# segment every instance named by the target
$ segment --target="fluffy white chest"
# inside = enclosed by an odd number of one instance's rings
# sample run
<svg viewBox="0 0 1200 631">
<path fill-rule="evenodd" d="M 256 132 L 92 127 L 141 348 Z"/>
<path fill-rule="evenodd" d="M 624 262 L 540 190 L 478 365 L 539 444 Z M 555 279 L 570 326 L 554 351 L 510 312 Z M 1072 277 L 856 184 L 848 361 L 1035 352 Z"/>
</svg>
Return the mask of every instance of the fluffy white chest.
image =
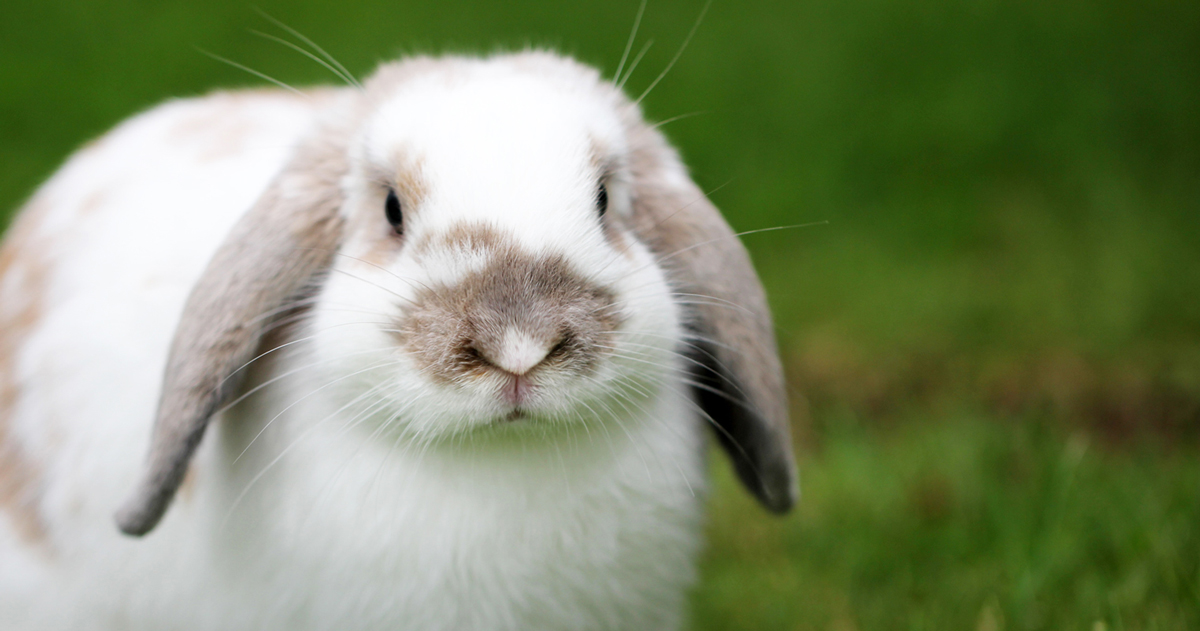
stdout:
<svg viewBox="0 0 1200 631">
<path fill-rule="evenodd" d="M 653 403 L 657 418 L 623 418 L 620 425 L 551 437 L 536 429 L 506 441 L 462 442 L 429 448 L 381 439 L 374 427 L 349 428 L 353 415 L 327 416 L 310 407 L 296 418 L 281 417 L 247 450 L 245 445 L 261 428 L 226 418 L 219 442 L 205 455 L 197 475 L 221 476 L 193 499 L 196 516 L 219 516 L 224 523 L 186 524 L 188 509 L 163 527 L 193 531 L 184 536 L 210 537 L 211 549 L 197 558 L 205 575 L 226 568 L 229 574 L 219 584 L 227 597 L 254 594 L 270 607 L 259 608 L 252 626 L 293 628 L 532 629 L 669 629 L 678 627 L 684 593 L 693 580 L 703 486 L 702 436 L 692 415 L 667 397 Z M 295 400 L 294 393 L 261 404 L 274 410 Z M 214 628 L 228 628 L 229 621 L 214 620 Z M 263 419 L 253 407 L 245 413 Z"/>
</svg>

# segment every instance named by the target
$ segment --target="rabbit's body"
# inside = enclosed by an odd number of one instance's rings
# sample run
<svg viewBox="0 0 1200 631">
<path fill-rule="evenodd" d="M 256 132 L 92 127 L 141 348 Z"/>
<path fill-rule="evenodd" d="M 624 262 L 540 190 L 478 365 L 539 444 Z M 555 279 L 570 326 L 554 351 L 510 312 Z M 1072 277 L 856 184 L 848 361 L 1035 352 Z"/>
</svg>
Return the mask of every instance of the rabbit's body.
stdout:
<svg viewBox="0 0 1200 631">
<path fill-rule="evenodd" d="M 416 452 L 389 439 L 363 445 L 374 428 L 346 431 L 352 416 L 315 395 L 288 410 L 239 462 L 233 463 L 267 421 L 322 383 L 304 373 L 275 383 L 227 415 L 198 455 L 175 512 L 154 537 L 139 542 L 119 536 L 108 516 L 136 478 L 147 443 L 173 328 L 189 291 L 226 234 L 286 161 L 290 149 L 314 123 L 312 104 L 282 92 L 173 102 L 133 120 L 80 154 L 32 200 L 22 224 L 45 267 L 39 309 L 58 314 L 26 330 L 12 358 L 21 387 L 4 432 L 32 463 L 23 492 L 37 495 L 34 505 L 12 503 L 0 525 L 0 618 L 3 629 L 426 629 L 568 629 L 595 618 L 595 628 L 674 628 L 683 588 L 692 579 L 691 560 L 697 541 L 701 440 L 692 412 L 665 393 L 653 423 L 623 419 L 630 433 L 518 437 L 509 444 L 453 445 Z M 233 507 L 237 497 L 278 454 L 294 445 Z M 18 532 L 17 519 L 40 521 L 34 532 Z M 113 248 L 134 234 L 138 247 Z M 122 174 L 145 184 L 123 187 Z M 15 268 L 12 279 L 32 272 Z"/>
<path fill-rule="evenodd" d="M 715 423 L 748 484 L 774 509 L 790 505 L 790 455 L 769 456 L 768 426 L 725 424 L 726 410 L 690 390 L 717 391 L 742 379 L 736 398 L 774 389 L 778 373 L 768 322 L 755 378 L 736 374 L 742 356 L 723 356 L 722 332 L 697 325 L 717 347 L 699 360 L 688 351 L 689 309 L 671 292 L 694 287 L 673 277 L 708 236 L 729 234 L 723 223 L 693 222 L 677 234 L 658 228 L 700 197 L 671 150 L 587 70 L 552 55 L 528 54 L 482 61 L 418 60 L 379 74 L 391 101 L 376 96 L 365 119 L 353 91 L 225 93 L 167 104 L 135 118 L 81 151 L 35 195 L 11 228 L 0 256 L 0 629 L 275 629 L 678 629 L 700 539 L 706 419 Z M 323 273 L 245 268 L 223 283 L 261 275 L 278 301 L 245 307 L 246 320 L 229 322 L 231 335 L 263 325 L 251 338 L 220 338 L 211 348 L 239 347 L 204 381 L 178 377 L 181 356 L 225 324 L 201 299 L 229 248 L 268 202 L 288 198 L 330 200 L 344 243 L 285 242 L 284 258 L 325 257 Z M 182 386 L 211 401 L 194 417 L 203 421 L 240 392 L 248 397 L 224 412 L 187 465 L 200 433 L 190 433 L 183 461 L 162 459 L 166 409 Z M 121 537 L 108 517 L 139 477 L 145 490 L 118 517 L 122 530 L 139 535 L 153 527 L 166 504 L 143 504 L 159 488 L 180 489 L 169 518 L 145 541 Z M 752 276 L 706 292 L 727 303 L 762 304 Z M 356 120 L 352 143 L 308 159 L 312 138 Z M 369 170 L 391 137 L 407 142 L 400 176 Z M 319 228 L 314 224 L 259 234 L 243 258 Z M 713 357 L 724 382 L 697 381 L 695 366 Z M 722 274 L 749 268 L 736 244 L 731 265 L 712 259 Z M 598 147 L 628 154 L 605 166 L 587 155 Z M 592 167 L 606 172 L 597 218 Z M 290 179 L 298 164 L 326 170 Z M 713 322 L 752 311 L 720 310 Z M 736 334 L 731 344 L 748 344 L 756 333 Z"/>
</svg>

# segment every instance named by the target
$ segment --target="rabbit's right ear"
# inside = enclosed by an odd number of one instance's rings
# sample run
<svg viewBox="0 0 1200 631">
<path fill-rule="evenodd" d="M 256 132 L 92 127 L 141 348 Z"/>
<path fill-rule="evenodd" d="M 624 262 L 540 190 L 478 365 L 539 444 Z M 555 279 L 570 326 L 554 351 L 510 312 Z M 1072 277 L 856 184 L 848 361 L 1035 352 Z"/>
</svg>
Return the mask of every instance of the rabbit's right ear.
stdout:
<svg viewBox="0 0 1200 631">
<path fill-rule="evenodd" d="M 745 249 L 720 213 L 688 176 L 676 154 L 658 132 L 636 120 L 627 127 L 631 145 L 635 231 L 654 253 L 676 290 L 687 302 L 687 324 L 694 341 L 686 346 L 694 368 L 694 394 L 701 413 L 713 424 L 718 440 L 732 460 L 739 478 L 767 509 L 780 513 L 790 510 L 799 495 L 790 434 L 785 384 L 766 297 Z"/>
<path fill-rule="evenodd" d="M 192 290 L 176 330 L 168 358 L 147 462 L 137 487 L 116 514 L 117 526 L 127 535 L 143 536 L 158 524 L 183 479 L 191 457 L 198 446 L 211 416 L 226 402 L 239 385 L 229 376 L 251 358 L 264 333 L 274 322 L 267 316 L 298 296 L 320 271 L 328 267 L 341 239 L 343 221 L 340 213 L 343 197 L 341 182 L 347 170 L 345 134 L 329 128 L 315 134 L 297 148 L 293 158 L 231 231 Z"/>
</svg>

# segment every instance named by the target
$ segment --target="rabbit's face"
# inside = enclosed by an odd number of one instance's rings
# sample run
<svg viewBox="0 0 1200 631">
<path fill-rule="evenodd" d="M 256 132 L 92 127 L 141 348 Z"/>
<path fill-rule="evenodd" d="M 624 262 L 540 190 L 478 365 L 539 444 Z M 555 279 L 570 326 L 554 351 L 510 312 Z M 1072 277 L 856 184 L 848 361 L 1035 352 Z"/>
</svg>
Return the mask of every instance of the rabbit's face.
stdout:
<svg viewBox="0 0 1200 631">
<path fill-rule="evenodd" d="M 676 153 L 625 98 L 593 70 L 550 53 L 527 52 L 484 59 L 419 57 L 380 67 L 362 92 L 347 89 L 330 95 L 315 126 L 229 234 L 192 290 L 169 352 L 146 470 L 116 519 L 123 532 L 142 536 L 160 521 L 212 416 L 236 391 L 231 380 L 270 337 L 275 314 L 308 314 L 303 330 L 283 346 L 313 353 L 281 360 L 275 378 L 304 391 L 290 407 L 331 418 L 429 441 L 518 434 L 523 453 L 525 432 L 600 425 L 610 437 L 636 423 L 661 423 L 688 403 L 716 428 L 740 478 L 769 509 L 786 512 L 797 497 L 783 378 L 764 294 L 745 251 L 718 211 L 688 176 Z M 311 301 L 297 302 L 315 284 L 321 285 Z"/>
<path fill-rule="evenodd" d="M 311 325 L 322 378 L 342 391 L 350 410 L 411 435 L 432 439 L 457 435 L 478 428 L 565 425 L 631 416 L 666 377 L 681 333 L 680 314 L 655 256 L 631 233 L 630 177 L 618 95 L 591 74 L 566 81 L 521 69 L 465 65 L 460 73 L 411 78 L 376 100 L 352 144 L 350 175 L 344 181 L 346 237 L 316 303 Z"/>
</svg>

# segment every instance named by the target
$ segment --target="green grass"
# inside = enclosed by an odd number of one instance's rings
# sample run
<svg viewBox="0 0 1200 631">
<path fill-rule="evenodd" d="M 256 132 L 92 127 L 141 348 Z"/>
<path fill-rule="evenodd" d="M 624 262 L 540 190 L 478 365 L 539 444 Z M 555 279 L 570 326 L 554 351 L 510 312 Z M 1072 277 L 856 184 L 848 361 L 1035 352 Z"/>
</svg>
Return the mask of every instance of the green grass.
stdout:
<svg viewBox="0 0 1200 631">
<path fill-rule="evenodd" d="M 827 220 L 828 224 L 746 238 L 770 293 L 792 386 L 804 495 L 797 513 L 781 521 L 765 516 L 732 482 L 719 457 L 704 575 L 693 601 L 697 629 L 1200 629 L 1200 340 L 1200 3 L 1189 1 L 804 0 L 790 3 L 717 1 L 682 60 L 644 103 L 653 120 L 703 111 L 664 128 L 738 230 Z M 245 32 L 274 29 L 242 0 L 204 2 L 12 2 L 0 22 L 0 219 L 75 147 L 131 114 L 166 98 L 262 82 L 195 52 L 198 46 L 295 84 L 331 82 L 324 70 L 290 50 Z M 262 7 L 310 36 L 362 76 L 380 60 L 408 52 L 550 45 L 613 72 L 638 2 L 523 3 L 263 0 Z M 641 34 L 657 41 L 628 85 L 639 94 L 668 62 L 702 4 L 697 0 L 651 0 Z"/>
<path fill-rule="evenodd" d="M 1200 456 L 1147 444 L 1115 451 L 1082 433 L 1064 434 L 1033 418 L 996 419 L 970 410 L 950 410 L 933 419 L 910 419 L 887 432 L 867 427 L 851 415 L 833 413 L 823 419 L 821 447 L 802 454 L 804 498 L 796 514 L 782 521 L 765 518 L 739 491 L 723 466 L 717 480 L 703 582 L 693 598 L 695 629 L 1091 629 L 1098 620 L 1108 629 L 1195 629 L 1200 620 Z"/>
</svg>

